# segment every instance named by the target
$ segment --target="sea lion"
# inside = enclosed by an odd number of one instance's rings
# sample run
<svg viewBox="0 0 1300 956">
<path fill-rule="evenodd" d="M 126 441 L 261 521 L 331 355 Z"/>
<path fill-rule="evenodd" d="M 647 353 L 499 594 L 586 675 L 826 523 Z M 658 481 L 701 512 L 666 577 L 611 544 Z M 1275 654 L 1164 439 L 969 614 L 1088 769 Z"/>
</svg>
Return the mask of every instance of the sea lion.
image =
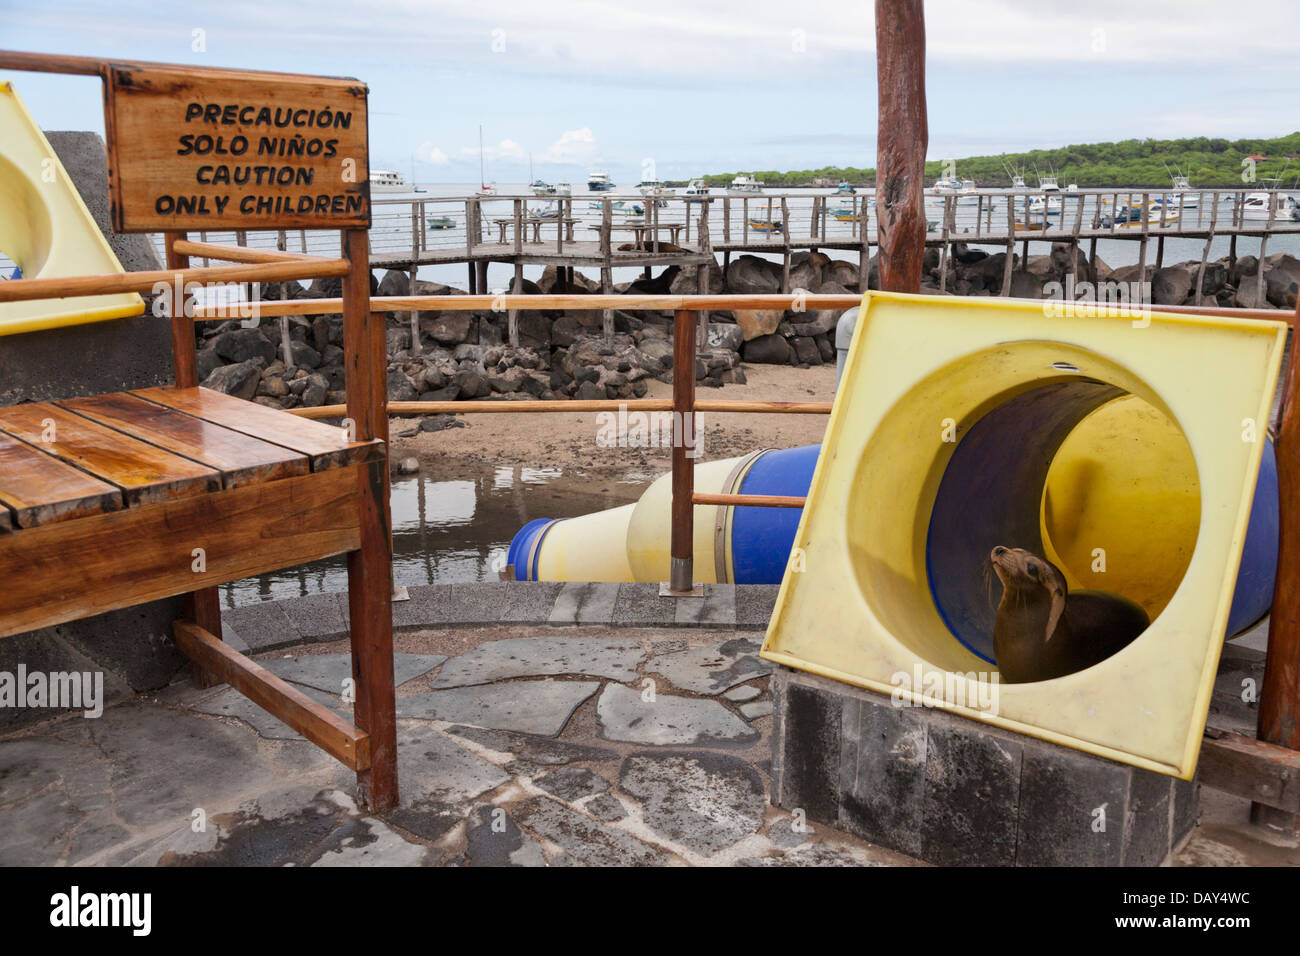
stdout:
<svg viewBox="0 0 1300 956">
<path fill-rule="evenodd" d="M 1069 592 L 1064 576 L 1053 564 L 1024 549 L 997 546 L 991 552 L 990 563 L 1005 589 L 997 608 L 994 636 L 996 662 L 1003 681 L 1014 683 L 1048 680 L 1090 667 L 1125 647 L 1147 628 L 1150 619 L 1139 605 L 1121 596 L 1099 591 Z"/>
</svg>

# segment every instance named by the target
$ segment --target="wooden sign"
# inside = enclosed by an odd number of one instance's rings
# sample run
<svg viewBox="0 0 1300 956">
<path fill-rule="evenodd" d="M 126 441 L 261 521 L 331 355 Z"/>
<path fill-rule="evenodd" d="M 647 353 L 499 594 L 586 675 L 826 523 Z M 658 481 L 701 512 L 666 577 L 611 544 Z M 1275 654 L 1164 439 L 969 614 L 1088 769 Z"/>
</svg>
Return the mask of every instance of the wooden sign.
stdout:
<svg viewBox="0 0 1300 956">
<path fill-rule="evenodd" d="M 370 227 L 366 85 L 355 80 L 222 71 L 109 66 L 104 78 L 109 180 L 114 229 L 120 233 L 195 230 Z"/>
</svg>

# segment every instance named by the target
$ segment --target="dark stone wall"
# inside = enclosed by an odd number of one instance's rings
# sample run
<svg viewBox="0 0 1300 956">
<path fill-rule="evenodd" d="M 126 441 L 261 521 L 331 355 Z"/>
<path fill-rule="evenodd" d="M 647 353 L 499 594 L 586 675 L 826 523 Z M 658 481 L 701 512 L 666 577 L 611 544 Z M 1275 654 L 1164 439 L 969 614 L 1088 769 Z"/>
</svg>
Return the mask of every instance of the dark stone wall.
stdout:
<svg viewBox="0 0 1300 956">
<path fill-rule="evenodd" d="M 173 377 L 169 320 L 153 316 L 147 304 L 143 316 L 0 337 L 0 405 L 92 394 L 171 383 Z M 185 663 L 170 641 L 170 624 L 180 613 L 179 598 L 140 606 L 0 640 L 0 671 L 14 672 L 20 662 L 28 671 L 103 670 L 106 695 L 111 698 L 166 685 Z M 163 268 L 147 235 L 115 235 L 110 230 L 105 146 L 99 135 L 87 132 L 46 132 L 47 137 L 124 268 L 130 272 Z M 52 717 L 55 711 L 0 708 L 0 734 Z"/>
<path fill-rule="evenodd" d="M 172 367 L 169 322 L 146 311 L 143 316 L 0 337 L 0 405 L 4 405 L 166 384 L 172 380 Z M 147 235 L 117 235 L 110 231 L 105 146 L 99 135 L 87 132 L 49 132 L 45 134 L 125 270 L 130 271 L 158 270 L 163 267 Z"/>
</svg>

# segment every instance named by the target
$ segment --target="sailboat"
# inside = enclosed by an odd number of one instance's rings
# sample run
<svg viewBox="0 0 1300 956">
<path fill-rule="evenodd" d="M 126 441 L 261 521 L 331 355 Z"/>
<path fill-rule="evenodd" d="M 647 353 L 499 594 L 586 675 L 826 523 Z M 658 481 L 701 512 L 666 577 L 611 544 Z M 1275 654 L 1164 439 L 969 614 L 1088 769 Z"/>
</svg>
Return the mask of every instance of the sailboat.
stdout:
<svg viewBox="0 0 1300 956">
<path fill-rule="evenodd" d="M 425 188 L 416 186 L 416 159 L 415 154 L 412 154 L 411 160 L 412 164 L 412 177 L 411 181 L 413 193 L 426 193 L 429 191 Z"/>
<path fill-rule="evenodd" d="M 484 165 L 484 153 L 482 127 L 480 123 L 479 129 L 480 149 L 480 188 L 476 194 L 480 196 L 493 196 L 497 195 L 497 188 L 495 182 L 488 184 L 485 183 Z"/>
</svg>

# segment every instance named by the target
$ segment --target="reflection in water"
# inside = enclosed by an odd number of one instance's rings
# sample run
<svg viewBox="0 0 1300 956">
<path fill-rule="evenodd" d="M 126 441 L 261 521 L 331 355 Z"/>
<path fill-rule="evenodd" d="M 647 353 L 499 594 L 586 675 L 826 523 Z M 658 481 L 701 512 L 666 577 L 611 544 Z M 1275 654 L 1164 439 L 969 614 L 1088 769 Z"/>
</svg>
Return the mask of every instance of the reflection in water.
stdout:
<svg viewBox="0 0 1300 956">
<path fill-rule="evenodd" d="M 391 492 L 395 583 L 403 586 L 496 580 L 514 533 L 532 518 L 572 517 L 634 501 L 647 482 L 610 482 L 600 485 L 610 491 L 574 490 L 560 469 L 456 462 L 455 477 L 430 474 L 427 466 L 419 476 L 393 477 Z M 347 590 L 346 557 L 339 556 L 221 586 L 223 606 L 229 607 L 324 592 Z"/>
</svg>

